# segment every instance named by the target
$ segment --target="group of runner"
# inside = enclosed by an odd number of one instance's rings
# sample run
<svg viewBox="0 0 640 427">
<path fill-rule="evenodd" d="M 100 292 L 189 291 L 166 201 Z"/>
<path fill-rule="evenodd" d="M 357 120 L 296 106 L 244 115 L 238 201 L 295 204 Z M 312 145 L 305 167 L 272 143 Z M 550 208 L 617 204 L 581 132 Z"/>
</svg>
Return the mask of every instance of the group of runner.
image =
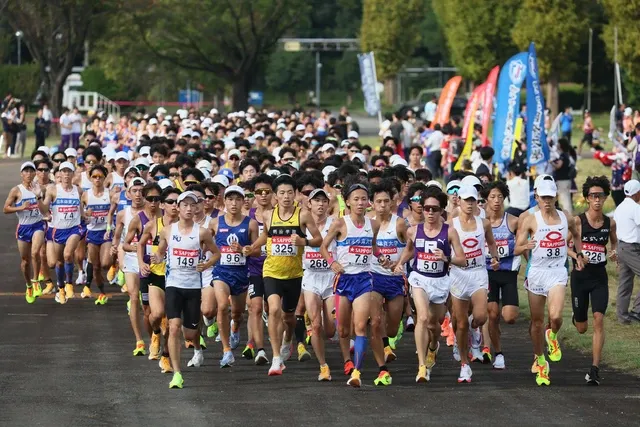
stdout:
<svg viewBox="0 0 640 427">
<path fill-rule="evenodd" d="M 563 357 L 558 339 L 570 269 L 575 326 L 583 334 L 587 329 L 589 300 L 593 310 L 593 364 L 585 380 L 598 385 L 600 356 L 604 342 L 603 317 L 609 300 L 605 262 L 616 257 L 615 223 L 601 212 L 611 187 L 605 177 L 589 177 L 582 190 L 590 208 L 576 218 L 557 208 L 557 188 L 551 175 L 538 175 L 534 185 L 536 205 L 518 217 L 504 212 L 509 190 L 503 181 L 482 182 L 471 173 L 450 176 L 447 185 L 432 180 L 428 169 L 411 170 L 396 155 L 365 158 L 356 137 L 338 145 L 329 139 L 315 150 L 300 143 L 292 150 L 294 139 L 276 141 L 281 147 L 269 164 L 259 164 L 259 144 L 247 151 L 242 137 L 217 155 L 157 135 L 140 143 L 134 156 L 123 151 L 108 156 L 94 140 L 80 155 L 76 150 L 61 152 L 42 148 L 20 167 L 20 183 L 10 191 L 3 212 L 18 215 L 17 239 L 28 304 L 44 294 L 54 294 L 61 305 L 76 297 L 73 276 L 76 269 L 81 298 L 95 298 L 95 305 L 107 304 L 106 282 L 118 283 L 129 296 L 127 307 L 136 343 L 132 355 L 158 360 L 162 373 L 173 373 L 170 388 L 182 388 L 181 345 L 195 351 L 187 366 L 201 367 L 207 337 L 219 337 L 223 351 L 220 367 L 233 366 L 246 310 L 246 346 L 241 355 L 259 365 L 269 365 L 268 376 L 282 375 L 296 342 L 298 361 L 310 360 L 309 343 L 319 364 L 319 382 L 333 379 L 324 353 L 327 340 L 339 343 L 348 385 L 359 388 L 366 349 L 370 345 L 379 374 L 373 381 L 378 387 L 393 384 L 389 366 L 397 357 L 394 351 L 404 329 L 416 327 L 417 383 L 429 382 L 444 338 L 461 365 L 458 382 L 472 382 L 471 361 L 491 363 L 495 369 L 505 369 L 500 322 L 514 323 L 519 313 L 517 284 L 522 255 L 528 261 L 524 286 L 528 290 L 534 358 L 531 370 L 538 385 L 550 385 L 549 366 Z M 271 348 L 271 362 L 264 348 L 265 324 Z M 214 161 L 229 167 L 213 174 Z"/>
</svg>

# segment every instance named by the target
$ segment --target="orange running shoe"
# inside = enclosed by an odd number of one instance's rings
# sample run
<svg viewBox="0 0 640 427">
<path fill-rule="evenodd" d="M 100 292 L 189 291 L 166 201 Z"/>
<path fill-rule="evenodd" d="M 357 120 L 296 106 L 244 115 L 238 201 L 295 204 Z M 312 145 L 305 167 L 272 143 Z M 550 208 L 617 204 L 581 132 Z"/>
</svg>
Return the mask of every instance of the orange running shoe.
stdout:
<svg viewBox="0 0 640 427">
<path fill-rule="evenodd" d="M 348 361 L 344 363 L 344 374 L 348 376 L 352 374 L 352 373 L 355 369 L 355 365 L 354 364 L 351 360 L 348 360 Z"/>
<path fill-rule="evenodd" d="M 450 322 L 450 321 L 449 317 L 445 317 L 445 318 L 441 325 L 441 336 L 446 337 L 448 337 L 450 332 L 449 330 Z"/>
</svg>

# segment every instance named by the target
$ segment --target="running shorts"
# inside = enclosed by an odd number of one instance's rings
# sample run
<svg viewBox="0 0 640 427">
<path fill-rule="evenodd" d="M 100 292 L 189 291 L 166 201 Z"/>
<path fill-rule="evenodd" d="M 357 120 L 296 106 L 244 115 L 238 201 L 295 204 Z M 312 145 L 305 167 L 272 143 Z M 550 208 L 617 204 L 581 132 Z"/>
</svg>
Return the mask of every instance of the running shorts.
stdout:
<svg viewBox="0 0 640 427">
<path fill-rule="evenodd" d="M 608 275 L 603 265 L 601 268 L 594 268 L 587 272 L 573 270 L 571 276 L 571 296 L 574 318 L 576 322 L 586 322 L 588 319 L 589 300 L 591 299 L 592 312 L 605 314 L 607 309 L 609 296 L 608 281 Z"/>
<path fill-rule="evenodd" d="M 427 277 L 413 270 L 409 275 L 408 282 L 411 287 L 412 292 L 417 288 L 421 289 L 426 293 L 430 303 L 435 304 L 444 304 L 448 297 L 450 291 L 451 281 L 448 275 L 439 278 Z"/>
<path fill-rule="evenodd" d="M 183 322 L 183 327 L 189 329 L 197 329 L 199 323 L 201 318 L 201 288 L 193 289 L 178 288 L 173 286 L 170 286 L 165 288 L 165 309 L 166 315 L 169 320 L 177 318 L 182 318 Z"/>
<path fill-rule="evenodd" d="M 554 268 L 539 268 L 531 267 L 528 272 L 528 274 L 524 284 L 525 289 L 534 294 L 547 297 L 550 289 L 556 286 L 566 286 L 568 281 L 568 273 L 566 267 Z"/>
<path fill-rule="evenodd" d="M 43 221 L 32 224 L 24 224 L 17 227 L 16 235 L 16 239 L 27 243 L 32 243 L 33 236 L 36 232 L 43 231 L 44 233 L 47 224 Z"/>
<path fill-rule="evenodd" d="M 105 243 L 110 241 L 112 239 L 106 239 L 104 238 L 106 231 L 107 230 L 89 230 L 91 231 L 87 231 L 86 238 L 87 243 L 95 245 L 100 246 Z"/>
<path fill-rule="evenodd" d="M 368 272 L 362 272 L 364 273 L 350 274 L 341 274 L 336 276 L 334 283 L 335 283 L 334 288 L 335 294 L 341 296 L 346 297 L 350 303 L 362 295 L 373 291 L 372 275 Z"/>
<path fill-rule="evenodd" d="M 406 295 L 406 284 L 404 276 L 392 275 L 387 275 L 372 273 L 373 285 L 373 291 L 379 293 L 386 301 L 392 300 L 397 297 Z"/>
<path fill-rule="evenodd" d="M 124 259 L 122 270 L 124 273 L 139 274 L 139 270 L 138 259 L 136 254 L 132 252 L 125 252 L 123 259 Z"/>
<path fill-rule="evenodd" d="M 265 299 L 267 300 L 272 295 L 277 295 L 282 298 L 282 310 L 286 313 L 294 313 L 297 306 L 301 292 L 301 287 L 302 277 L 290 279 L 279 279 L 268 277 L 264 277 L 264 283 Z"/>
<path fill-rule="evenodd" d="M 502 270 L 497 271 L 489 270 L 488 273 L 489 285 L 488 302 L 493 302 L 498 303 L 502 302 L 502 306 L 519 306 L 519 301 L 517 287 L 518 272 Z"/>
<path fill-rule="evenodd" d="M 333 295 L 333 284 L 335 276 L 335 273 L 331 272 L 312 272 L 305 269 L 302 281 L 302 290 L 304 291 L 313 293 L 317 295 L 324 301 Z"/>
<path fill-rule="evenodd" d="M 483 290 L 488 290 L 489 284 L 487 270 L 483 268 L 463 269 L 455 267 L 452 267 L 450 271 L 451 283 L 450 294 L 458 299 L 467 301 L 471 299 L 472 295 L 478 291 Z"/>
<path fill-rule="evenodd" d="M 72 235 L 81 235 L 80 226 L 75 226 L 67 229 L 55 229 L 55 227 L 52 231 L 52 239 L 55 243 L 64 245 Z"/>
<path fill-rule="evenodd" d="M 249 277 L 249 285 L 248 292 L 250 299 L 257 297 L 264 298 L 265 293 L 264 286 L 264 281 L 262 276 L 253 275 Z"/>
<path fill-rule="evenodd" d="M 219 281 L 225 283 L 229 288 L 231 296 L 237 296 L 246 293 L 249 287 L 249 279 L 246 275 L 246 269 L 244 274 L 233 274 L 229 271 L 225 271 L 223 275 L 213 274 L 213 281 Z"/>
</svg>

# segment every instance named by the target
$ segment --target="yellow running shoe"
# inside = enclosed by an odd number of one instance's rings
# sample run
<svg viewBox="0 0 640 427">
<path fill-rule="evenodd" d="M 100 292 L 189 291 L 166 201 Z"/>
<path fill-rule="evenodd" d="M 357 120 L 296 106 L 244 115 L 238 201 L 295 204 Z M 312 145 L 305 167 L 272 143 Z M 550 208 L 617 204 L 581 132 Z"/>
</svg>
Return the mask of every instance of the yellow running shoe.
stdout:
<svg viewBox="0 0 640 427">
<path fill-rule="evenodd" d="M 25 292 L 25 298 L 26 300 L 29 304 L 33 304 L 35 302 L 36 298 L 34 294 L 34 291 L 33 286 L 30 286 L 28 285 Z"/>
<path fill-rule="evenodd" d="M 169 386 L 169 388 L 175 388 L 182 389 L 184 381 L 180 372 L 175 372 Z"/>
<path fill-rule="evenodd" d="M 92 294 L 90 289 L 88 286 L 84 286 L 83 289 L 83 291 L 81 293 L 81 298 L 91 298 L 92 296 Z"/>
<path fill-rule="evenodd" d="M 385 363 L 387 363 L 395 361 L 397 358 L 397 357 L 393 351 L 390 346 L 386 346 L 384 349 Z"/>
<path fill-rule="evenodd" d="M 123 284 L 121 287 L 121 292 L 126 294 L 127 292 L 128 294 L 128 289 L 126 284 Z"/>
<path fill-rule="evenodd" d="M 389 372 L 385 370 L 380 372 L 378 376 L 374 381 L 374 385 L 379 386 L 387 386 L 392 384 L 392 378 Z"/>
<path fill-rule="evenodd" d="M 310 354 L 306 349 L 305 345 L 302 343 L 298 343 L 297 347 L 298 357 L 299 362 L 303 362 L 311 359 L 311 355 Z"/>
<path fill-rule="evenodd" d="M 74 289 L 72 284 L 68 283 L 65 286 L 65 294 L 68 300 L 69 299 L 75 298 Z"/>
<path fill-rule="evenodd" d="M 41 286 L 39 282 L 35 281 L 36 282 L 32 282 L 32 284 L 34 291 L 34 295 L 36 298 L 41 296 L 42 295 L 42 291 Z"/>
<path fill-rule="evenodd" d="M 194 344 L 192 340 L 185 340 L 185 347 L 186 349 L 193 348 L 194 348 Z"/>
<path fill-rule="evenodd" d="M 562 353 L 556 335 L 556 339 L 552 339 L 551 336 L 552 330 L 548 328 L 545 332 L 545 339 L 548 346 L 548 355 L 550 360 L 554 362 L 560 361 L 562 357 Z"/>
<path fill-rule="evenodd" d="M 172 373 L 173 371 L 170 361 L 170 358 L 167 356 L 161 356 L 159 363 L 159 367 L 161 368 L 161 372 L 164 373 Z"/>
<path fill-rule="evenodd" d="M 65 304 L 67 301 L 64 288 L 60 288 L 56 294 L 55 299 L 55 301 L 61 304 Z"/>
<path fill-rule="evenodd" d="M 350 377 L 347 383 L 347 385 L 358 388 L 361 386 L 361 378 L 360 380 L 361 375 L 360 371 L 356 369 L 355 368 L 352 372 Z"/>
<path fill-rule="evenodd" d="M 52 281 L 48 281 L 46 284 L 45 288 L 42 292 L 43 295 L 47 295 L 52 294 L 55 292 L 55 288 L 53 283 Z"/>
<path fill-rule="evenodd" d="M 534 360 L 531 369 L 531 373 L 536 374 L 538 371 L 539 364 L 538 363 L 537 356 L 534 355 Z"/>
<path fill-rule="evenodd" d="M 544 367 L 539 365 L 538 364 L 538 368 L 536 376 L 536 382 L 538 386 L 544 385 L 548 386 L 550 385 L 549 370 L 550 372 L 549 362 L 545 361 Z"/>
<path fill-rule="evenodd" d="M 435 350 L 430 350 L 432 349 L 428 348 L 425 364 L 426 364 L 426 368 L 430 370 L 431 369 L 432 369 L 434 365 L 435 367 L 437 354 L 439 350 L 439 341 Z"/>
<path fill-rule="evenodd" d="M 146 355 L 146 350 L 144 341 L 141 340 L 136 343 L 136 347 L 133 351 L 133 356 L 142 356 Z"/>
<path fill-rule="evenodd" d="M 160 334 L 154 334 L 156 333 L 152 334 L 151 341 L 149 349 L 149 360 L 159 360 L 160 358 Z"/>
<path fill-rule="evenodd" d="M 331 376 L 329 366 L 326 364 L 322 366 L 320 366 L 320 373 L 318 377 L 318 381 L 331 381 Z"/>
<path fill-rule="evenodd" d="M 38 280 L 40 282 L 44 281 L 44 275 L 41 273 L 39 273 L 37 281 Z"/>
<path fill-rule="evenodd" d="M 107 279 L 110 283 L 114 279 L 118 270 L 117 265 L 112 265 L 109 269 L 107 273 Z"/>
<path fill-rule="evenodd" d="M 416 383 L 424 383 L 428 381 L 427 376 L 427 367 L 424 365 L 420 365 L 419 368 L 418 373 L 416 377 Z"/>
<path fill-rule="evenodd" d="M 108 299 L 108 298 L 105 294 L 101 293 L 102 294 L 99 294 L 94 303 L 96 304 L 94 305 L 103 305 L 107 303 Z"/>
<path fill-rule="evenodd" d="M 117 277 L 117 282 L 119 286 L 124 287 L 125 283 L 125 276 L 123 271 L 122 270 L 118 270 Z M 124 292 L 126 292 L 125 290 Z"/>
</svg>

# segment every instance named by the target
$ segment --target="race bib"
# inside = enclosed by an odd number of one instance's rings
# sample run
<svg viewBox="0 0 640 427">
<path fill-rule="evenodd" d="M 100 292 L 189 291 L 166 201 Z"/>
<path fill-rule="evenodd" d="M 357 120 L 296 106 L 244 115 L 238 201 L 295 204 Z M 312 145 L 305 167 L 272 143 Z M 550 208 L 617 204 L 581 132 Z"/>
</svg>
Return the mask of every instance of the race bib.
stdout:
<svg viewBox="0 0 640 427">
<path fill-rule="evenodd" d="M 79 214 L 79 210 L 78 206 L 65 206 L 58 208 L 58 212 L 62 217 L 65 220 L 73 220 L 77 218 Z"/>
<path fill-rule="evenodd" d="M 588 263 L 593 264 L 598 264 L 602 263 L 606 261 L 606 255 L 605 246 L 597 244 L 587 243 L 582 243 L 582 249 L 584 256 Z"/>
<path fill-rule="evenodd" d="M 224 266 L 242 266 L 246 265 L 246 257 L 240 253 L 232 251 L 231 247 L 227 246 L 223 246 L 219 249 L 221 250 L 221 255 L 220 264 Z"/>
<path fill-rule="evenodd" d="M 433 274 L 442 273 L 444 270 L 444 261 L 438 258 L 434 253 L 422 252 L 418 252 L 417 259 L 417 270 L 422 273 Z"/>
<path fill-rule="evenodd" d="M 540 249 L 544 251 L 544 256 L 547 258 L 552 258 L 552 259 L 565 257 L 567 249 L 565 239 L 563 239 L 561 233 L 553 231 L 547 234 L 546 239 L 540 241 Z"/>
<path fill-rule="evenodd" d="M 96 225 L 106 224 L 108 213 L 107 211 L 93 211 L 91 215 L 93 223 Z"/>
<path fill-rule="evenodd" d="M 485 267 L 485 264 L 483 252 L 481 249 L 479 249 L 469 252 L 465 252 L 466 265 L 464 268 L 470 269 L 480 267 Z"/>
<path fill-rule="evenodd" d="M 185 249 L 173 248 L 172 252 L 172 256 L 176 261 L 175 265 L 172 264 L 171 268 L 177 268 L 184 269 L 195 268 L 198 262 L 198 259 L 200 255 L 201 250 L 189 250 Z"/>
<path fill-rule="evenodd" d="M 261 255 L 262 257 L 266 257 L 267 254 L 266 245 L 262 245 L 261 248 Z M 264 229 L 264 225 L 259 225 L 259 235 L 261 235 L 262 234 Z"/>
<path fill-rule="evenodd" d="M 381 247 L 379 246 L 378 248 L 380 252 L 380 256 L 382 256 L 388 260 L 389 261 L 394 262 L 398 260 L 399 258 L 400 253 L 399 252 L 398 247 Z M 378 264 L 378 259 L 374 258 L 373 262 L 377 264 Z"/>
<path fill-rule="evenodd" d="M 272 236 L 271 253 L 272 256 L 297 256 L 298 252 L 298 247 L 291 244 L 291 236 Z"/>
<path fill-rule="evenodd" d="M 506 240 L 496 240 L 496 244 L 497 248 L 498 258 L 503 258 L 508 257 L 511 255 L 510 253 L 508 240 L 504 239 Z M 489 253 L 488 249 L 486 253 Z"/>
<path fill-rule="evenodd" d="M 372 247 L 364 246 L 350 246 L 348 253 L 348 262 L 352 265 L 363 266 L 367 265 L 371 262 L 372 258 Z"/>
<path fill-rule="evenodd" d="M 305 264 L 309 270 L 318 271 L 327 271 L 331 268 L 328 263 L 322 256 L 320 252 L 313 251 L 305 252 Z"/>
</svg>

